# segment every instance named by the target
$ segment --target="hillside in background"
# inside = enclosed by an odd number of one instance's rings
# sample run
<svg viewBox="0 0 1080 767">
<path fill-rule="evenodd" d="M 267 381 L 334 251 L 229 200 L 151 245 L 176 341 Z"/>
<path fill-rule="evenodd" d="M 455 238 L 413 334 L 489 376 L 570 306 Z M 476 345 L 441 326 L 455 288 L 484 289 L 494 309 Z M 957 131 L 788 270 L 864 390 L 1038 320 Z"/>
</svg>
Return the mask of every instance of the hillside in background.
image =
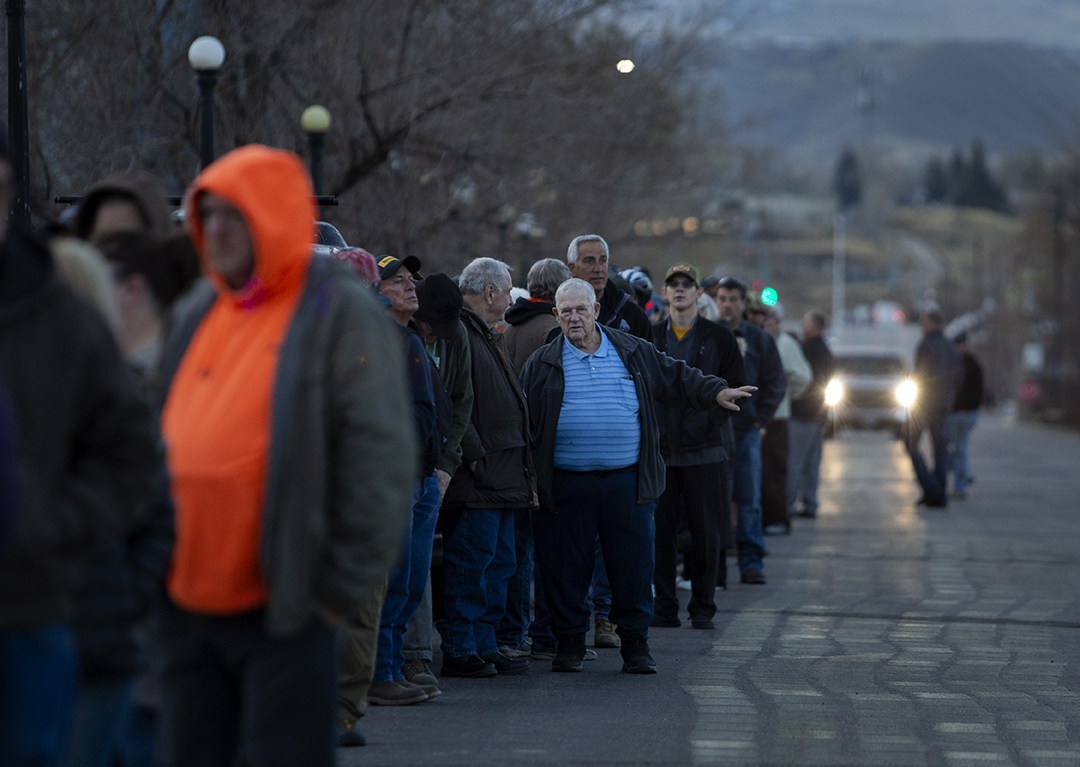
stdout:
<svg viewBox="0 0 1080 767">
<path fill-rule="evenodd" d="M 785 47 L 773 43 L 753 45 L 716 44 L 702 73 L 707 105 L 734 128 L 734 138 L 741 143 L 780 146 L 794 162 L 810 168 L 833 163 L 844 145 L 863 147 L 870 144 L 894 161 L 913 167 L 923 164 L 931 152 L 946 152 L 980 137 L 991 155 L 1035 149 L 1053 152 L 1076 135 L 1080 126 L 1080 57 L 1076 53 L 1004 42 L 931 42 L 826 44 L 809 47 Z"/>
</svg>

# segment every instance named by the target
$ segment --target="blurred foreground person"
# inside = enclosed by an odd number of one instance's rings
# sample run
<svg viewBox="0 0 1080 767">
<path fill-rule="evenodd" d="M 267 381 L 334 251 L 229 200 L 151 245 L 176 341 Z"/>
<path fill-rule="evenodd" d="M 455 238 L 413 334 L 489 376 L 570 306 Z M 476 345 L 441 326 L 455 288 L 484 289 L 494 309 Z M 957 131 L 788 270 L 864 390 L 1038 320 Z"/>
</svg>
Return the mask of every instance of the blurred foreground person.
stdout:
<svg viewBox="0 0 1080 767">
<path fill-rule="evenodd" d="M 164 619 L 165 653 L 161 764 L 209 767 L 334 764 L 335 635 L 342 618 L 364 604 L 380 584 L 397 553 L 414 477 L 415 451 L 399 335 L 372 294 L 345 265 L 311 253 L 314 225 L 311 184 L 301 161 L 291 153 L 253 145 L 234 150 L 206 168 L 187 191 L 186 211 L 193 242 L 209 280 L 197 286 L 179 308 L 164 352 L 162 380 L 167 392 L 162 420 L 176 507 L 176 548 L 168 581 L 169 605 Z"/>
<path fill-rule="evenodd" d="M 681 624 L 675 583 L 677 551 L 676 544 L 681 515 L 685 515 L 692 546 L 684 560 L 683 577 L 691 582 L 692 594 L 687 608 L 693 629 L 712 629 L 716 610 L 715 591 L 718 585 L 726 585 L 725 558 L 721 550 L 722 526 L 730 523 L 730 508 L 723 509 L 725 463 L 731 459 L 724 449 L 724 428 L 731 411 L 716 407 L 704 412 L 692 407 L 675 408 L 659 405 L 660 448 L 666 467 L 665 488 L 656 508 L 655 571 L 655 605 L 652 627 L 677 627 Z M 699 316 L 696 303 L 702 295 L 697 267 L 682 262 L 667 270 L 662 294 L 670 306 L 669 318 L 654 326 L 654 344 L 661 351 L 708 376 L 724 379 L 733 387 L 743 386 L 744 372 L 738 345 L 730 329 Z"/>
<path fill-rule="evenodd" d="M 953 476 L 953 487 L 952 496 L 961 500 L 966 498 L 967 488 L 974 481 L 969 468 L 968 448 L 971 433 L 977 422 L 979 409 L 983 398 L 983 374 L 981 366 L 969 350 L 966 333 L 962 332 L 954 339 L 962 360 L 962 376 L 952 411 L 948 417 L 949 460 L 950 470 Z"/>
<path fill-rule="evenodd" d="M 76 690 L 76 654 L 70 621 L 79 560 L 89 549 L 125 536 L 142 510 L 154 477 L 157 435 L 151 409 L 134 372 L 124 363 L 111 332 L 98 312 L 59 281 L 49 252 L 21 232 L 9 230 L 7 213 L 13 194 L 12 169 L 6 154 L 6 141 L 0 138 L 0 303 L 0 365 L 13 416 L 19 492 L 11 542 L 0 555 L 0 765 L 10 767 L 57 765 L 71 716 Z"/>
<path fill-rule="evenodd" d="M 923 336 L 916 348 L 912 374 L 918 388 L 917 403 L 907 422 L 906 447 L 923 494 L 918 503 L 934 508 L 947 507 L 948 439 L 945 422 L 952 409 L 962 374 L 962 362 L 959 350 L 943 335 L 944 319 L 939 310 L 928 310 L 921 313 L 920 320 Z M 919 443 L 924 430 L 929 432 L 932 444 L 934 469 L 930 471 L 920 449 Z"/>
<path fill-rule="evenodd" d="M 665 484 L 665 469 L 659 445 L 656 403 L 707 411 L 719 405 L 737 411 L 736 401 L 750 396 L 750 390 L 729 389 L 724 380 L 706 375 L 660 352 L 649 342 L 598 324 L 600 309 L 593 286 L 581 279 L 570 279 L 556 292 L 556 311 L 563 334 L 534 353 L 521 375 L 529 400 L 529 428 L 535 449 L 540 507 L 534 519 L 535 550 L 558 648 L 551 670 L 565 672 L 582 671 L 589 614 L 585 601 L 595 563 L 595 543 L 599 537 L 612 590 L 611 618 L 619 630 L 624 673 L 646 674 L 657 672 L 647 641 L 653 611 L 654 511 Z"/>
</svg>

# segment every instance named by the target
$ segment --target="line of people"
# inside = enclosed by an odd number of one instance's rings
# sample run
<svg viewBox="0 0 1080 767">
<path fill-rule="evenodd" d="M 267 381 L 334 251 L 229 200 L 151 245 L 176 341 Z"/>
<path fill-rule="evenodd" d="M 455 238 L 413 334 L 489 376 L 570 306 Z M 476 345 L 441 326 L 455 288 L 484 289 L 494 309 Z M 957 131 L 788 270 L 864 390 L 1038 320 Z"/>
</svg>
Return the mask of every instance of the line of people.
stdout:
<svg viewBox="0 0 1080 767">
<path fill-rule="evenodd" d="M 821 421 L 828 364 L 813 357 L 825 321 L 814 314 L 802 349 L 758 327 L 745 284 L 731 277 L 709 283 L 687 262 L 668 268 L 661 292 L 669 313 L 657 324 L 609 278 L 609 247 L 598 234 L 574 238 L 564 260 L 540 260 L 528 273 L 529 296 L 511 305 L 511 268 L 494 258 L 477 258 L 456 277 L 423 273 L 420 260 L 348 248 L 318 255 L 310 179 L 295 154 L 250 145 L 229 153 L 202 171 L 185 196 L 186 235 L 175 236 L 160 187 L 140 174 L 105 179 L 82 199 L 70 234 L 54 234 L 47 247 L 22 232 L 6 232 L 0 278 L 0 764 L 220 765 L 333 764 L 335 746 L 365 742 L 357 724 L 367 705 L 419 704 L 440 695 L 439 677 L 486 678 L 527 673 L 532 661 L 550 661 L 553 672 L 580 672 L 597 648 L 619 648 L 625 673 L 655 674 L 648 630 L 681 625 L 676 582 L 680 530 L 691 533 L 680 574 L 691 583 L 690 626 L 713 629 L 716 587 L 726 585 L 725 551 L 734 544 L 742 584 L 763 584 L 766 520 L 786 525 L 792 487 L 802 485 L 803 514 L 814 514 L 814 449 L 789 451 L 802 460 L 778 494 L 773 424 L 792 380 L 806 390 L 791 403 L 791 420 Z M 436 532 L 441 532 L 441 578 L 430 579 Z M 0 158 L 0 190 L 11 202 L 10 164 Z M 702 317 L 704 291 L 711 290 L 719 322 Z M 441 643 L 441 667 L 433 669 L 435 628 Z"/>
</svg>

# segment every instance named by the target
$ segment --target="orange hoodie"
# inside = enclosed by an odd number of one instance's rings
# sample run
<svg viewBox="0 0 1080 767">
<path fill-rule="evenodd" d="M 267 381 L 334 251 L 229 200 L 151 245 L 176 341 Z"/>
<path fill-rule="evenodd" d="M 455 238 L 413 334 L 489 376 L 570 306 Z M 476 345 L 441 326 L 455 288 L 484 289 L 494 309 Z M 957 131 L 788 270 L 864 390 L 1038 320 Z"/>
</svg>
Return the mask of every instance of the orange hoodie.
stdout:
<svg viewBox="0 0 1080 767">
<path fill-rule="evenodd" d="M 230 614 L 257 608 L 266 603 L 266 585 L 259 558 L 270 436 L 273 388 L 281 348 L 304 285 L 314 237 L 314 212 L 311 184 L 301 160 L 291 153 L 253 145 L 234 150 L 206 168 L 188 190 L 186 210 L 191 236 L 205 271 L 219 293 L 193 336 L 170 387 L 162 417 L 176 509 L 176 544 L 167 586 L 172 600 L 186 609 L 199 613 Z M 210 192 L 232 203 L 244 216 L 254 248 L 255 262 L 252 278 L 241 290 L 232 290 L 207 261 L 197 203 L 201 194 Z"/>
</svg>

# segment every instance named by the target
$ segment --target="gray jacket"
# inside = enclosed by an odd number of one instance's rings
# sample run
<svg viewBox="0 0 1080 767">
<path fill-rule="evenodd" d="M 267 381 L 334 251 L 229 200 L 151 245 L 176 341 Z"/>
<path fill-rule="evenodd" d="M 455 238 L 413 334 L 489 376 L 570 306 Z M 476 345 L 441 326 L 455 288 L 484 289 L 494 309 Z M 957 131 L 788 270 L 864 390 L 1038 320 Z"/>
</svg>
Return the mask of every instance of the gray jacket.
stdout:
<svg viewBox="0 0 1080 767">
<path fill-rule="evenodd" d="M 371 596 L 397 557 L 406 515 L 409 511 L 416 463 L 416 450 L 400 334 L 371 293 L 348 267 L 319 255 L 311 261 L 304 290 L 281 351 L 275 380 L 260 561 L 268 592 L 264 623 L 269 634 L 286 635 L 299 631 L 321 605 L 342 616 L 351 613 Z M 204 280 L 177 309 L 174 325 L 164 351 L 162 381 L 166 391 L 195 331 L 217 296 L 212 286 Z"/>
</svg>

